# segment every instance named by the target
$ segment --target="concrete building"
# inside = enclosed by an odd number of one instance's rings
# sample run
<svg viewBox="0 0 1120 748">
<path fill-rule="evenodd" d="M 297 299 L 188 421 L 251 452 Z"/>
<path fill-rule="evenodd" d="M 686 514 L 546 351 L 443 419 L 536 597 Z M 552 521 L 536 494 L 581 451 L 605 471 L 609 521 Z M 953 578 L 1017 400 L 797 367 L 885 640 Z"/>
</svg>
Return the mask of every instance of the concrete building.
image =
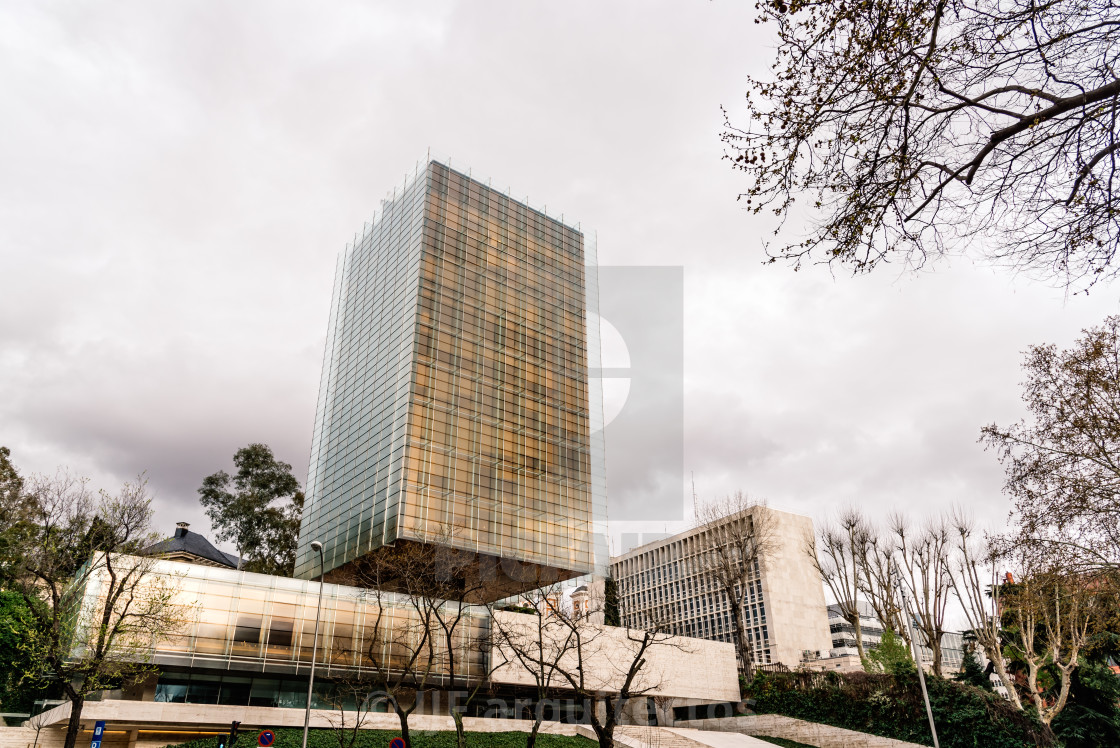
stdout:
<svg viewBox="0 0 1120 748">
<path fill-rule="evenodd" d="M 605 519 L 605 473 L 601 449 L 593 449 L 591 422 L 602 401 L 589 396 L 589 337 L 597 346 L 598 332 L 587 328 L 588 249 L 582 232 L 433 160 L 383 204 L 380 216 L 339 257 L 294 576 L 307 579 L 319 575 L 319 559 L 309 546 L 314 540 L 323 543 L 327 576 L 366 555 L 400 543 L 439 543 L 476 554 L 481 571 L 507 582 L 496 597 L 591 573 L 595 567 L 594 521 Z"/>
<path fill-rule="evenodd" d="M 744 616 L 749 639 L 754 647 L 754 661 L 760 664 L 781 663 L 796 669 L 806 651 L 828 650 L 831 645 L 822 582 L 805 550 L 807 538 L 813 537 L 812 521 L 808 517 L 759 506 L 746 512 L 766 512 L 772 532 L 772 552 L 755 567 L 746 589 L 736 592 L 744 601 Z M 700 557 L 708 546 L 711 528 L 699 527 L 636 548 L 611 559 L 611 572 L 618 585 L 620 613 L 623 625 L 639 627 L 651 619 L 662 621 L 674 634 L 734 643 L 734 630 L 727 598 L 703 572 Z"/>
</svg>

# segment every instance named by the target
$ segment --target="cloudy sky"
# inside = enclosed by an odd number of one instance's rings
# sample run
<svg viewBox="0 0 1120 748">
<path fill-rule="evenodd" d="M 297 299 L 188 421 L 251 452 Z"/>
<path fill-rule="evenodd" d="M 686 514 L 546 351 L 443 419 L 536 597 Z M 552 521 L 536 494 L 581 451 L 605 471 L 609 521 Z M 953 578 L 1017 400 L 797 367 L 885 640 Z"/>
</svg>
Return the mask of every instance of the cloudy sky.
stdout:
<svg viewBox="0 0 1120 748">
<path fill-rule="evenodd" d="M 893 266 L 859 279 L 762 263 L 772 224 L 744 212 L 734 199 L 747 183 L 721 159 L 722 107 L 737 115 L 748 73 L 765 74 L 772 51 L 766 31 L 752 24 L 751 3 L 725 0 L 534 3 L 83 2 L 7 1 L 0 10 L 0 438 L 26 474 L 67 465 L 108 489 L 145 470 L 156 493 L 161 527 L 182 519 L 207 530 L 194 493 L 204 475 L 226 467 L 238 446 L 263 441 L 305 476 L 336 254 L 429 149 L 597 232 L 601 264 L 681 266 L 684 274 L 684 471 L 693 474 L 700 499 L 742 489 L 779 507 L 825 519 L 846 503 L 861 505 L 873 516 L 898 508 L 919 516 L 961 504 L 996 526 L 1006 517 L 999 464 L 975 442 L 982 424 L 1018 419 L 1021 351 L 1034 342 L 1070 343 L 1081 329 L 1118 310 L 1116 286 L 1080 297 L 977 264 L 975 247 L 918 275 Z M 644 445 L 613 440 L 612 482 L 627 485 Z M 619 491 L 611 509 L 630 516 L 641 497 Z M 674 528 L 669 516 L 621 528 L 654 532 Z"/>
</svg>

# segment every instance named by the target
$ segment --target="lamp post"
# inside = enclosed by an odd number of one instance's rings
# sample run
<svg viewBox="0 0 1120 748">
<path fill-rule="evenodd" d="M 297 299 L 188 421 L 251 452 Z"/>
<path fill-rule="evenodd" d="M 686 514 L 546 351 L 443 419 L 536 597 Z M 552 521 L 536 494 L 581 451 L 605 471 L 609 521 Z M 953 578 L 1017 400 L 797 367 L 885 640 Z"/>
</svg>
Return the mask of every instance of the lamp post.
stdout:
<svg viewBox="0 0 1120 748">
<path fill-rule="evenodd" d="M 901 574 L 896 566 L 895 571 L 895 581 L 902 598 L 902 616 L 905 620 L 910 638 L 914 660 L 918 674 L 934 745 L 934 748 L 939 748 L 939 742 L 928 693 L 920 653 L 920 649 L 916 639 L 909 611 L 909 598 L 905 586 L 902 581 Z"/>
<path fill-rule="evenodd" d="M 323 545 L 318 541 L 313 541 L 310 546 L 312 550 L 318 552 L 320 560 L 319 591 L 314 632 L 312 658 L 311 662 L 302 739 L 302 748 L 307 748 L 312 694 L 319 630 L 323 592 L 324 560 Z"/>
</svg>

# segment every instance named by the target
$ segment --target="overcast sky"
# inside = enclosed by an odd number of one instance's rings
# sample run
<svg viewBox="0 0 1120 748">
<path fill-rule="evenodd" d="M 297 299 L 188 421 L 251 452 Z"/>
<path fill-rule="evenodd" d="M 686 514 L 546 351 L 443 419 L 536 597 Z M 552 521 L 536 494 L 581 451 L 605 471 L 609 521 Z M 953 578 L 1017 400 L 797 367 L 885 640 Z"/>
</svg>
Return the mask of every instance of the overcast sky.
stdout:
<svg viewBox="0 0 1120 748">
<path fill-rule="evenodd" d="M 533 3 L 54 2 L 9 0 L 0 6 L 0 437 L 25 474 L 67 465 L 108 489 L 145 470 L 155 491 L 162 530 L 181 519 L 208 530 L 195 493 L 204 475 L 230 466 L 236 448 L 265 441 L 305 477 L 336 255 L 428 149 L 596 232 L 601 264 L 684 267 L 685 465 L 702 499 L 739 489 L 822 521 L 850 502 L 877 516 L 898 508 L 918 517 L 960 504 L 998 527 L 1008 511 L 999 464 L 975 442 L 981 425 L 1020 418 L 1021 351 L 1034 342 L 1065 344 L 1118 308 L 1115 285 L 1069 300 L 1058 289 L 976 264 L 968 253 L 918 274 L 886 266 L 871 277 L 832 276 L 827 269 L 762 265 L 771 223 L 743 211 L 735 198 L 747 183 L 721 159 L 722 106 L 737 116 L 748 73 L 764 74 L 771 61 L 770 41 L 752 21 L 752 3 L 723 0 Z M 634 455 L 642 445 L 608 443 L 608 455 Z M 658 520 L 623 528 L 658 532 L 674 525 Z"/>
</svg>

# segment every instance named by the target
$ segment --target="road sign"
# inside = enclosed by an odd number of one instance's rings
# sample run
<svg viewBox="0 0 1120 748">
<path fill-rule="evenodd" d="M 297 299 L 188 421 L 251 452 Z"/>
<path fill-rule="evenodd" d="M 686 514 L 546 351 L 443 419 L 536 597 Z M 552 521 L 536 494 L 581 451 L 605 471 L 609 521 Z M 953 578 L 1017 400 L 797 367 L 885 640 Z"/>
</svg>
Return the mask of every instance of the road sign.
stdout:
<svg viewBox="0 0 1120 748">
<path fill-rule="evenodd" d="M 264 748 L 268 748 L 273 745 L 275 738 L 274 732 L 266 729 L 261 731 L 258 736 L 258 745 Z"/>
<path fill-rule="evenodd" d="M 102 740 L 105 727 L 105 721 L 96 721 L 91 742 L 91 748 L 101 748 Z"/>
<path fill-rule="evenodd" d="M 403 737 L 399 736 L 392 738 L 389 744 L 389 748 L 407 748 L 407 744 Z"/>
</svg>

